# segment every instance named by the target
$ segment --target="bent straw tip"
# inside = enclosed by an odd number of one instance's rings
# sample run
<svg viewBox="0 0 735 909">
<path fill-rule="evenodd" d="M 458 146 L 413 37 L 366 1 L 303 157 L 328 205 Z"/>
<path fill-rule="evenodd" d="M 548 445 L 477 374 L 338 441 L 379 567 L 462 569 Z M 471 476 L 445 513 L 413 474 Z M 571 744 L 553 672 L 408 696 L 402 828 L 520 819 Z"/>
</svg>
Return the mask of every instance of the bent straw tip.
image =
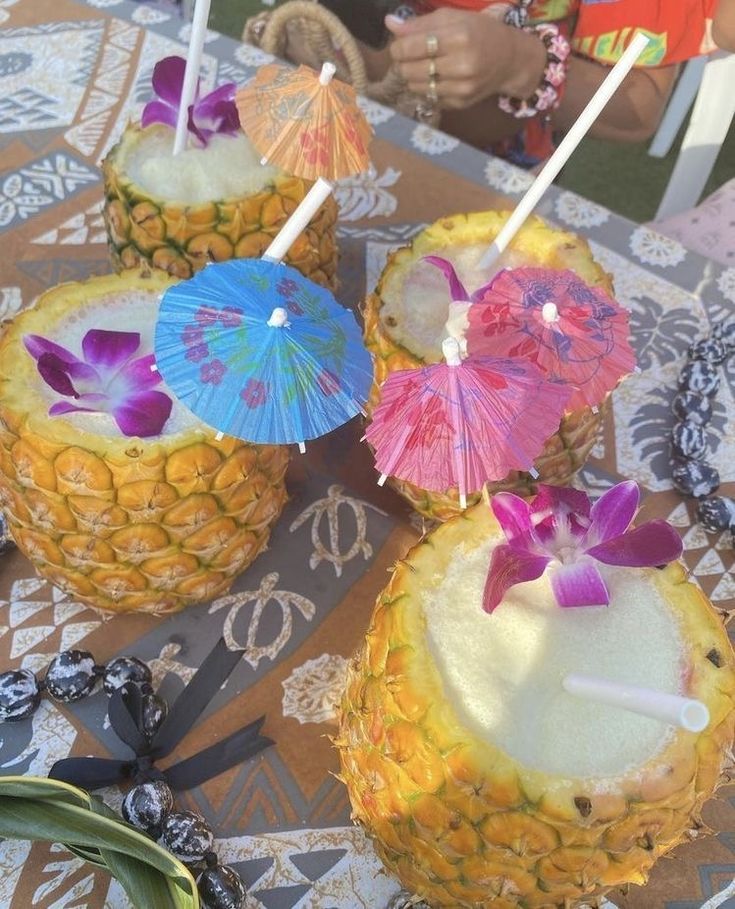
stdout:
<svg viewBox="0 0 735 909">
<path fill-rule="evenodd" d="M 706 729 L 710 721 L 710 714 L 706 705 L 702 702 L 698 700 L 687 700 L 682 706 L 679 719 L 679 725 L 688 732 L 699 733 Z"/>
</svg>

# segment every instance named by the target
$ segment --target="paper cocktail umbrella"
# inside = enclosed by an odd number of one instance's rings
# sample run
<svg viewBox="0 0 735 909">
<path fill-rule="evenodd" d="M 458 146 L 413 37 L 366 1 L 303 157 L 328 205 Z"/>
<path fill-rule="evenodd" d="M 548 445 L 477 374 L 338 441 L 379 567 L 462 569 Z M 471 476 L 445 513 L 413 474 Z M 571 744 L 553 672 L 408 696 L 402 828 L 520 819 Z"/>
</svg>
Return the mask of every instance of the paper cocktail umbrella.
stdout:
<svg viewBox="0 0 735 909">
<path fill-rule="evenodd" d="M 263 158 L 263 163 L 269 162 L 296 176 L 317 181 L 290 217 L 263 257 L 279 262 L 334 188 L 332 181 L 367 170 L 369 163 L 368 146 L 373 131 L 359 107 L 354 88 L 334 78 L 334 64 L 324 63 L 320 74 L 304 66 L 294 69 L 278 64 L 270 64 L 261 68 L 255 78 L 235 95 L 241 126 Z"/>
<path fill-rule="evenodd" d="M 572 272 L 538 268 L 522 267 L 500 271 L 489 284 L 474 293 L 467 314 L 469 325 L 466 336 L 468 353 L 482 355 L 521 357 L 534 362 L 548 378 L 569 384 L 574 389 L 568 405 L 572 409 L 599 405 L 620 380 L 635 369 L 636 359 L 629 341 L 629 313 L 601 289 L 588 286 Z"/>
<path fill-rule="evenodd" d="M 569 389 L 547 381 L 534 365 L 520 360 L 485 357 L 460 358 L 458 343 L 453 339 L 445 339 L 443 349 L 446 362 L 392 373 L 381 387 L 381 400 L 373 414 L 365 437 L 375 450 L 376 465 L 381 474 L 379 484 L 392 475 L 426 489 L 441 492 L 458 487 L 462 508 L 466 507 L 466 496 L 481 489 L 486 481 L 500 479 L 513 470 L 530 470 L 545 441 L 558 425 L 569 396 Z"/>
<path fill-rule="evenodd" d="M 260 68 L 252 81 L 238 92 L 236 98 L 242 128 L 266 161 L 292 174 L 311 180 L 321 177 L 331 181 L 363 171 L 369 166 L 368 147 L 372 130 L 358 105 L 354 88 L 333 78 L 334 66 L 325 63 L 320 74 L 304 65 L 295 69 L 279 64 L 270 64 Z"/>
<path fill-rule="evenodd" d="M 240 259 L 209 265 L 190 280 L 171 287 L 163 295 L 156 329 L 155 350 L 157 367 L 176 396 L 204 422 L 220 432 L 259 444 L 290 444 L 316 438 L 340 426 L 362 411 L 372 380 L 371 358 L 362 343 L 360 330 L 352 313 L 339 305 L 330 292 L 308 280 L 293 268 L 261 259 Z"/>
</svg>

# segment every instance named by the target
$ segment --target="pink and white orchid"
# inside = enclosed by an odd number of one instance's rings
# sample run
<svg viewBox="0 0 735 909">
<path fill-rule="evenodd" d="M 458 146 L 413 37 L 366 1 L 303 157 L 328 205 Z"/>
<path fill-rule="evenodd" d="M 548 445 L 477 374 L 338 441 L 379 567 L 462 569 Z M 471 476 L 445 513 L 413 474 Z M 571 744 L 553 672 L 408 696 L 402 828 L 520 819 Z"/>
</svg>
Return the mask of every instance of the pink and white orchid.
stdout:
<svg viewBox="0 0 735 909">
<path fill-rule="evenodd" d="M 198 85 L 195 102 L 189 107 L 188 129 L 198 140 L 205 147 L 214 134 L 237 135 L 240 129 L 239 118 L 234 100 L 236 83 L 225 83 L 200 99 Z M 170 56 L 159 61 L 154 67 L 152 85 L 157 98 L 147 103 L 142 112 L 141 123 L 143 127 L 156 123 L 162 123 L 176 127 L 183 86 L 186 62 L 182 57 Z"/>
<path fill-rule="evenodd" d="M 48 413 L 53 416 L 74 412 L 102 412 L 111 414 L 124 436 L 149 437 L 159 435 L 172 410 L 172 399 L 163 392 L 152 389 L 161 382 L 160 373 L 150 370 L 156 361 L 152 354 L 133 358 L 140 346 L 140 334 L 136 332 L 123 332 L 92 329 L 86 333 L 82 341 L 83 360 L 60 345 L 39 335 L 25 335 L 23 341 L 27 350 L 36 361 L 39 374 L 49 386 L 61 395 L 75 400 L 54 402 Z"/>
<path fill-rule="evenodd" d="M 610 601 L 609 589 L 596 563 L 633 567 L 658 567 L 678 558 L 682 552 L 682 542 L 674 528 L 663 520 L 651 520 L 631 530 L 631 525 L 639 504 L 640 494 L 636 482 L 626 481 L 614 486 L 593 503 L 585 493 L 574 489 L 542 485 L 533 501 L 529 502 L 511 493 L 502 492 L 492 497 L 491 507 L 501 526 L 507 542 L 494 547 L 484 591 L 483 609 L 491 614 L 512 586 L 539 578 L 548 568 L 553 594 L 561 607 L 608 605 Z"/>
</svg>

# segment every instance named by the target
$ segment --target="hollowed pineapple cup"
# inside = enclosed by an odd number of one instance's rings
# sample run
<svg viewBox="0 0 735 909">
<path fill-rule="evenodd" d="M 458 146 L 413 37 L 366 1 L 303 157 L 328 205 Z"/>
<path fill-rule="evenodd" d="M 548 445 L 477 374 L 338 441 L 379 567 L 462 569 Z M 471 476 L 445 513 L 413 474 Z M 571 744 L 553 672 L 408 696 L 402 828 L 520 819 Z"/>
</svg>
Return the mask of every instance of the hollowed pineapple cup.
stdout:
<svg viewBox="0 0 735 909">
<path fill-rule="evenodd" d="M 492 615 L 482 612 L 482 593 L 491 547 L 504 540 L 490 509 L 483 502 L 429 533 L 398 565 L 376 605 L 363 646 L 351 663 L 336 744 L 355 819 L 368 832 L 386 866 L 434 909 L 570 909 L 581 904 L 597 907 L 604 892 L 629 883 L 644 884 L 655 861 L 679 844 L 707 833 L 700 812 L 732 758 L 731 748 L 735 722 L 735 656 L 720 618 L 679 562 L 658 569 L 610 569 L 611 605 L 562 610 L 551 598 L 548 577 L 512 588 Z M 688 732 L 615 708 L 573 699 L 562 690 L 561 679 L 572 670 L 653 687 L 701 700 L 709 709 L 710 723 L 702 733 Z"/>
<path fill-rule="evenodd" d="M 33 309 L 25 311 L 8 324 L 0 341 L 0 502 L 17 545 L 41 576 L 85 604 L 111 611 L 171 612 L 226 592 L 237 575 L 249 566 L 265 545 L 287 498 L 283 479 L 289 457 L 285 447 L 251 445 L 229 437 L 217 441 L 213 432 L 177 403 L 161 434 L 153 438 L 125 437 L 107 413 L 48 416 L 51 392 L 42 382 L 34 360 L 23 346 L 23 335 L 34 334 L 49 338 L 79 355 L 81 330 L 91 327 L 140 331 L 144 341 L 139 353 L 149 354 L 159 295 L 173 281 L 155 270 L 148 278 L 132 272 L 60 285 L 42 295 Z M 103 325 L 94 314 L 104 312 Z"/>
<path fill-rule="evenodd" d="M 239 159 L 215 158 L 211 171 L 226 170 L 229 178 L 248 167 L 251 187 L 247 193 L 204 201 L 180 201 L 158 173 L 147 176 L 145 188 L 130 175 L 130 163 L 135 160 L 138 171 L 148 152 L 158 151 L 172 140 L 172 130 L 160 125 L 146 127 L 130 124 L 102 163 L 105 197 L 103 211 L 113 268 L 118 272 L 146 263 L 175 277 L 186 279 L 211 261 L 259 257 L 309 190 L 311 183 L 261 166 L 253 152 L 244 165 Z M 330 195 L 289 251 L 285 261 L 319 284 L 335 289 L 338 256 L 336 238 L 337 204 Z M 250 146 L 243 133 L 235 138 L 215 136 L 212 145 L 216 152 L 229 147 L 227 143 Z M 189 149 L 184 155 L 209 155 L 209 150 Z"/>
<path fill-rule="evenodd" d="M 492 211 L 457 215 L 440 219 L 417 235 L 409 246 L 399 249 L 390 256 L 375 290 L 364 303 L 365 341 L 374 358 L 374 380 L 368 409 L 371 413 L 380 399 L 380 386 L 391 372 L 441 361 L 441 345 L 450 297 L 446 281 L 437 268 L 420 260 L 431 253 L 453 260 L 470 291 L 488 280 L 473 270 L 475 264 L 507 220 L 509 213 Z M 595 412 L 589 407 L 564 414 L 558 431 L 546 441 L 543 452 L 534 463 L 539 476 L 536 480 L 528 473 L 513 471 L 503 478 L 486 484 L 489 492 L 508 490 L 524 495 L 533 494 L 537 483 L 565 485 L 584 464 L 597 439 L 605 412 L 605 403 Z M 612 279 L 593 259 L 588 244 L 574 234 L 553 228 L 538 217 L 531 217 L 519 232 L 502 264 L 539 266 L 557 269 L 571 269 L 589 284 L 612 294 Z M 460 512 L 457 488 L 439 492 L 423 490 L 405 481 L 392 478 L 388 481 L 417 511 L 429 518 L 444 520 Z M 480 497 L 479 493 L 468 497 L 468 505 L 477 502 Z"/>
</svg>

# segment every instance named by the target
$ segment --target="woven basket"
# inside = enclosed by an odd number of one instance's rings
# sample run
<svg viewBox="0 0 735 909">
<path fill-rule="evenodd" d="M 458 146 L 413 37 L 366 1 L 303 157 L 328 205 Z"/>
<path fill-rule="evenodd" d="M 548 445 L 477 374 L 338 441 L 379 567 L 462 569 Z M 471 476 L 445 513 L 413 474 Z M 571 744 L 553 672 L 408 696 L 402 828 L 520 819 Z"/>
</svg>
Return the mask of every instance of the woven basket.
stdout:
<svg viewBox="0 0 735 909">
<path fill-rule="evenodd" d="M 429 109 L 424 98 L 409 91 L 399 73 L 391 66 L 381 80 L 372 82 L 368 79 L 366 62 L 359 44 L 337 16 L 314 0 L 290 0 L 272 11 L 264 12 L 247 20 L 241 40 L 276 56 L 317 69 L 327 60 L 336 64 L 338 78 L 353 85 L 356 92 L 395 109 L 407 116 L 435 126 L 438 122 L 440 111 Z"/>
</svg>

